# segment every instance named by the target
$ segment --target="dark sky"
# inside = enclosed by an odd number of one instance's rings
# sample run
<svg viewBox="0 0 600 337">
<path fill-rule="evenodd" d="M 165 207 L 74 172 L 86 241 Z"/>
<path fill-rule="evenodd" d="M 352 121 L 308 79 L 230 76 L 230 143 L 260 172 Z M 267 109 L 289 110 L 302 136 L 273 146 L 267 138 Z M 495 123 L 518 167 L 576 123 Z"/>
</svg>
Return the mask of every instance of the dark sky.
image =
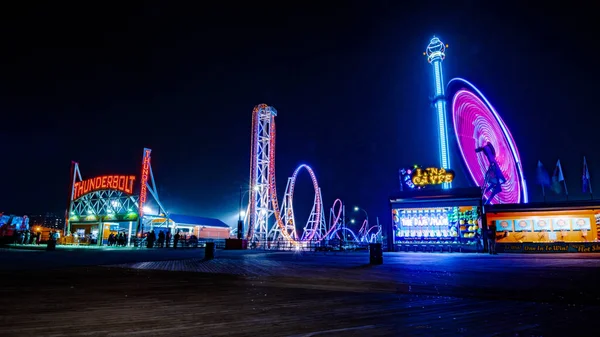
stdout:
<svg viewBox="0 0 600 337">
<path fill-rule="evenodd" d="M 480 1 L 405 1 L 349 1 L 223 2 L 204 5 L 200 3 L 120 1 L 61 5 L 51 4 L 2 9 L 0 16 L 2 36 L 0 95 L 0 210 L 17 214 L 65 210 L 71 160 L 79 161 L 84 177 L 114 173 L 139 175 L 143 147 L 153 148 L 153 167 L 162 200 L 171 212 L 217 217 L 231 224 L 237 212 L 239 185 L 248 183 L 251 110 L 255 104 L 266 103 L 277 108 L 277 181 L 281 197 L 287 178 L 299 163 L 312 165 L 321 185 L 326 210 L 337 197 L 388 220 L 388 196 L 398 188 L 397 169 L 414 164 L 437 165 L 437 145 L 434 113 L 427 100 L 432 92 L 431 68 L 422 54 L 433 33 L 450 45 L 444 65 L 446 77 L 465 77 L 481 89 L 506 121 L 519 147 L 534 201 L 542 198 L 534 178 L 538 158 L 551 171 L 557 159 L 562 161 L 572 198 L 584 198 L 580 191 L 582 157 L 586 155 L 594 177 L 600 177 L 600 155 L 597 150 L 598 108 L 594 105 L 598 74 L 595 57 L 598 53 L 594 9 L 583 5 L 544 7 L 499 1 L 497 7 L 483 6 Z M 298 221 L 306 220 L 314 195 L 307 174 L 300 175 L 295 200 Z"/>
</svg>

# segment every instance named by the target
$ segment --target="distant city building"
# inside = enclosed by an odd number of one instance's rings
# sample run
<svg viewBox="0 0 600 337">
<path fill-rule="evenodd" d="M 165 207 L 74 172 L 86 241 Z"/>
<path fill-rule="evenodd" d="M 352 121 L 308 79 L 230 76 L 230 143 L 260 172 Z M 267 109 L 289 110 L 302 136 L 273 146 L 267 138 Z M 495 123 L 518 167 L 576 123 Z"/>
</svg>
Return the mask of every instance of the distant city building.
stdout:
<svg viewBox="0 0 600 337">
<path fill-rule="evenodd" d="M 65 223 L 65 218 L 61 216 L 57 216 L 56 214 L 52 213 L 46 213 L 44 220 L 43 227 L 58 229 L 64 229 Z"/>
<path fill-rule="evenodd" d="M 29 215 L 30 223 L 29 221 L 30 227 L 34 227 L 41 226 L 44 224 L 44 220 L 45 216 L 43 215 L 37 214 L 33 214 L 35 215 Z"/>
<path fill-rule="evenodd" d="M 65 221 L 64 217 L 58 216 L 54 213 L 48 213 L 44 214 L 39 214 L 29 215 L 30 223 L 30 227 L 38 226 L 55 229 L 64 229 Z"/>
</svg>

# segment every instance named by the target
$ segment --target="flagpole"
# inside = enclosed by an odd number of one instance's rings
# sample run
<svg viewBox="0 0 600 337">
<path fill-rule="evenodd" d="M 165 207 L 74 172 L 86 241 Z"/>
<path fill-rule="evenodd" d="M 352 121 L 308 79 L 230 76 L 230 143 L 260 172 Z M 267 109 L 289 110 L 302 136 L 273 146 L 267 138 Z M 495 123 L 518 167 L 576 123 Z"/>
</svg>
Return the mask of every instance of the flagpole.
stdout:
<svg viewBox="0 0 600 337">
<path fill-rule="evenodd" d="M 590 194 L 590 200 L 594 200 L 593 195 L 593 189 L 591 183 L 591 178 L 589 178 L 589 170 L 587 166 L 587 162 L 586 161 L 586 165 L 587 181 L 588 185 Z M 585 156 L 584 159 L 585 161 Z"/>
<path fill-rule="evenodd" d="M 568 201 L 569 199 L 568 195 L 568 191 L 566 183 L 566 180 L 563 173 L 561 164 L 559 159 L 557 162 L 557 166 L 555 170 L 558 169 L 558 182 L 562 181 L 565 189 L 566 200 Z"/>
<path fill-rule="evenodd" d="M 540 185 L 541 185 L 543 197 L 543 202 L 546 203 L 545 187 L 546 185 L 551 186 L 550 183 L 550 178 L 548 175 L 548 173 L 543 166 L 543 165 L 540 160 L 538 160 L 537 171 L 537 180 Z"/>
<path fill-rule="evenodd" d="M 586 157 L 584 155 L 584 159 L 585 173 L 584 173 L 586 180 L 587 178 L 588 189 L 589 187 L 590 196 L 591 200 L 594 200 L 593 195 L 593 190 L 590 177 L 589 170 L 587 163 Z"/>
<path fill-rule="evenodd" d="M 540 185 L 542 186 L 543 200 L 544 204 L 546 202 L 546 198 L 544 184 Z"/>
</svg>

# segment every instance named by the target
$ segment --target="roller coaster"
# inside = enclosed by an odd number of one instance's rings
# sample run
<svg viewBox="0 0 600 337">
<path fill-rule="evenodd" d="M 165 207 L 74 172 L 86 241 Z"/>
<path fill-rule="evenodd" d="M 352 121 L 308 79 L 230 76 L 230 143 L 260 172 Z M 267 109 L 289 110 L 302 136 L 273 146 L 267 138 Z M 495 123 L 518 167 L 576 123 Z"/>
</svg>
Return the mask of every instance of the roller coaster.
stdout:
<svg viewBox="0 0 600 337">
<path fill-rule="evenodd" d="M 371 243 L 376 242 L 381 234 L 381 226 L 377 225 L 369 226 L 368 220 L 366 218 L 357 233 L 346 227 L 344 222 L 345 216 L 345 207 L 340 199 L 336 199 L 333 204 L 330 210 L 329 234 L 326 239 L 329 241 L 334 241 L 339 240 L 354 243 Z"/>
<path fill-rule="evenodd" d="M 247 225 L 246 239 L 255 247 L 269 248 L 284 245 L 299 247 L 317 243 L 324 243 L 337 240 L 356 243 L 365 243 L 374 242 L 381 233 L 381 229 L 378 225 L 369 227 L 368 220 L 365 220 L 359 231 L 355 233 L 345 225 L 345 216 L 344 205 L 340 199 L 335 200 L 330 210 L 329 224 L 325 220 L 321 190 L 314 172 L 310 166 L 304 164 L 299 166 L 288 179 L 284 195 L 280 206 L 277 195 L 275 168 L 275 146 L 276 134 L 275 119 L 278 110 L 265 104 L 261 104 L 254 107 L 252 117 L 249 197 L 248 210 L 245 216 L 245 221 Z M 294 192 L 298 175 L 303 170 L 307 172 L 311 179 L 315 194 L 313 206 L 307 222 L 299 233 L 293 206 Z"/>
</svg>

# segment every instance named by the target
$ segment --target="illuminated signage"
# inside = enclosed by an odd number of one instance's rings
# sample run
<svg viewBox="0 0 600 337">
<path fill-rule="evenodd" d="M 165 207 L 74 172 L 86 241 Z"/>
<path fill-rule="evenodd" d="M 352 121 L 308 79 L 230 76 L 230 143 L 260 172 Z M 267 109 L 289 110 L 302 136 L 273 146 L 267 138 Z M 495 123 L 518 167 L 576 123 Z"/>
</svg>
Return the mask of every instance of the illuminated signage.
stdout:
<svg viewBox="0 0 600 337">
<path fill-rule="evenodd" d="M 147 184 L 150 172 L 151 149 L 144 148 L 144 153 L 142 166 L 141 185 L 139 203 L 139 212 L 140 218 L 143 214 L 143 206 L 147 199 Z"/>
<path fill-rule="evenodd" d="M 424 169 L 416 167 L 411 174 L 411 180 L 414 185 L 419 186 L 433 185 L 437 185 L 445 183 L 451 183 L 454 178 L 454 172 L 443 168 L 428 168 Z"/>
<path fill-rule="evenodd" d="M 129 194 L 133 193 L 133 187 L 136 176 L 112 175 L 108 175 L 106 176 L 101 176 L 81 181 L 75 182 L 73 200 L 75 200 L 86 194 L 96 191 L 103 190 L 117 190 Z"/>
<path fill-rule="evenodd" d="M 405 185 L 410 188 L 413 189 L 415 188 L 415 185 L 412 183 L 410 175 L 412 173 L 411 169 L 401 169 L 399 170 L 400 178 L 400 183 L 401 185 Z"/>
</svg>

